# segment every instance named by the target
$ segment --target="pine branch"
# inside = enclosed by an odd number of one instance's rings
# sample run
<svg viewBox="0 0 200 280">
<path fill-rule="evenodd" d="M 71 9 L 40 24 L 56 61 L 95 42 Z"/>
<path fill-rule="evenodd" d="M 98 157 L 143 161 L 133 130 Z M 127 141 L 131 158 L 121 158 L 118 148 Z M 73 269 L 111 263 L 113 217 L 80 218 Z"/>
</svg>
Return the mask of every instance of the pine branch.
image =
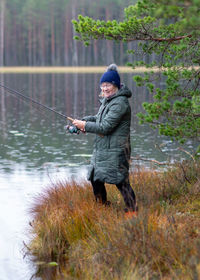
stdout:
<svg viewBox="0 0 200 280">
<path fill-rule="evenodd" d="M 103 39 L 111 39 L 115 40 L 120 41 L 122 40 L 127 42 L 136 41 L 147 41 L 164 42 L 172 42 L 181 40 L 187 38 L 191 38 L 192 36 L 191 34 L 182 36 L 175 37 L 169 38 L 159 38 L 153 37 L 149 34 L 141 34 L 144 35 L 148 35 L 146 36 L 137 36 L 133 38 L 126 38 L 122 36 L 118 35 L 116 36 L 112 34 L 102 34 L 102 36 L 99 36 L 98 32 L 97 34 L 93 34 L 94 36 L 97 35 Z"/>
</svg>

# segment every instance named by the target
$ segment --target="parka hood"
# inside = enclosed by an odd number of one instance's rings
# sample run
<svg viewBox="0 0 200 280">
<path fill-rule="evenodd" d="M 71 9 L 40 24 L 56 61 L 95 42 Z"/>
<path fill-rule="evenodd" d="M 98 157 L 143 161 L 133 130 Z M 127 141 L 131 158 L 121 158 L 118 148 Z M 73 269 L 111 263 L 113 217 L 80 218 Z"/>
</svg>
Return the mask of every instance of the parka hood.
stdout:
<svg viewBox="0 0 200 280">
<path fill-rule="evenodd" d="M 132 93 L 128 87 L 123 84 L 122 84 L 121 88 L 115 93 L 117 94 L 115 94 L 109 98 L 109 97 L 105 99 L 110 100 L 116 97 L 121 96 L 127 96 L 125 97 L 130 98 L 132 95 Z"/>
</svg>

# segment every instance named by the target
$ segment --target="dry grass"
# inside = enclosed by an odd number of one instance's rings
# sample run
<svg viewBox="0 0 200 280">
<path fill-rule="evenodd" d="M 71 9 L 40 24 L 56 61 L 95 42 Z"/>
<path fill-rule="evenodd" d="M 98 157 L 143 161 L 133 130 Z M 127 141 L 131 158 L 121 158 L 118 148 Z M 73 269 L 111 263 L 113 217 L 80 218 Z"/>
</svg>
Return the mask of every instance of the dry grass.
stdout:
<svg viewBox="0 0 200 280">
<path fill-rule="evenodd" d="M 137 195 L 139 206 L 139 214 L 137 218 L 126 220 L 123 211 L 124 204 L 115 186 L 107 186 L 109 199 L 113 203 L 111 207 L 102 206 L 94 201 L 91 186 L 85 182 L 78 184 L 74 182 L 60 183 L 47 189 L 41 196 L 36 198 L 32 211 L 34 219 L 32 226 L 33 239 L 30 245 L 30 252 L 34 258 L 42 264 L 38 266 L 43 279 L 124 279 L 128 280 L 169 279 L 200 279 L 200 186 L 199 182 L 200 166 L 186 162 L 162 173 L 154 171 L 140 170 L 131 174 L 130 178 Z M 51 262 L 55 262 L 59 265 L 50 269 Z"/>
</svg>

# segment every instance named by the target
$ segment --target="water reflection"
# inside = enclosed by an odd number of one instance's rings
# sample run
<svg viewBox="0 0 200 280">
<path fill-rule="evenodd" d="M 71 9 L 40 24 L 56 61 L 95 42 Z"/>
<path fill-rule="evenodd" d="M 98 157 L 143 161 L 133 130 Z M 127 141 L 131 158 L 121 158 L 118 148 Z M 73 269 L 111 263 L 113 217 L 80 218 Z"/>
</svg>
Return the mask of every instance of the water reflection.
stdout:
<svg viewBox="0 0 200 280">
<path fill-rule="evenodd" d="M 34 168 L 42 169 L 45 163 L 49 162 L 61 165 L 71 164 L 82 165 L 86 165 L 81 157 L 74 157 L 75 154 L 91 154 L 91 148 L 93 140 L 93 135 L 68 135 L 64 130 L 65 120 L 50 112 L 40 109 L 30 102 L 25 102 L 6 92 L 4 93 L 1 88 L 1 126 L 0 143 L 1 147 L 0 162 L 4 161 L 4 165 L 1 166 L 1 170 L 8 172 L 11 161 L 25 164 L 28 170 L 32 168 L 33 174 L 36 174 Z M 98 84 L 99 78 L 99 74 L 63 74 L 17 75 L 12 74 L 3 76 L 5 84 L 40 102 L 69 116 L 80 118 L 85 115 L 95 114 L 99 106 L 99 89 Z M 132 74 L 123 74 L 122 79 L 132 90 L 135 96 L 131 99 L 132 113 L 132 154 L 135 155 L 149 156 L 158 160 L 166 160 L 166 156 L 158 149 L 155 148 L 155 143 L 158 147 L 165 140 L 165 150 L 172 151 L 171 155 L 176 156 L 173 151 L 177 148 L 170 141 L 160 137 L 155 133 L 145 126 L 139 126 L 136 116 L 136 113 L 142 110 L 142 103 L 145 101 L 150 101 L 152 97 L 148 93 L 145 88 L 137 89 L 132 80 Z"/>
<path fill-rule="evenodd" d="M 4 89 L 2 89 L 0 98 L 1 102 L 0 104 L 1 118 L 1 125 L 2 137 L 4 137 L 5 139 L 6 135 L 6 125 L 5 127 L 6 121 L 5 114 L 6 110 L 5 105 L 5 93 Z M 0 83 L 3 84 L 4 84 L 4 75 L 0 74 Z"/>
<path fill-rule="evenodd" d="M 0 258 L 0 274 L 3 280 L 19 279 L 30 279 L 34 269 L 23 260 L 23 255 L 19 252 L 22 248 L 22 242 L 27 236 L 26 227 L 30 218 L 27 213 L 34 195 L 50 184 L 60 180 L 75 178 L 85 178 L 86 171 L 92 151 L 93 135 L 89 134 L 69 135 L 64 130 L 65 120 L 48 111 L 39 110 L 31 103 L 27 103 L 0 89 L 1 98 L 0 113 L 0 220 L 0 229 L 1 233 L 0 240 L 1 253 Z M 85 115 L 91 115 L 97 112 L 99 105 L 99 80 L 100 74 L 14 74 L 6 74 L 0 78 L 2 83 L 68 116 L 80 118 Z M 134 93 L 131 103 L 132 111 L 132 126 L 131 130 L 132 156 L 137 155 L 160 161 L 183 156 L 178 153 L 176 145 L 152 132 L 148 127 L 138 125 L 136 113 L 142 110 L 142 102 L 151 100 L 151 95 L 143 88 L 138 89 L 133 82 L 132 74 L 123 74 L 122 79 Z M 133 161 L 132 169 L 135 163 Z M 191 142 L 191 150 L 193 146 Z"/>
</svg>

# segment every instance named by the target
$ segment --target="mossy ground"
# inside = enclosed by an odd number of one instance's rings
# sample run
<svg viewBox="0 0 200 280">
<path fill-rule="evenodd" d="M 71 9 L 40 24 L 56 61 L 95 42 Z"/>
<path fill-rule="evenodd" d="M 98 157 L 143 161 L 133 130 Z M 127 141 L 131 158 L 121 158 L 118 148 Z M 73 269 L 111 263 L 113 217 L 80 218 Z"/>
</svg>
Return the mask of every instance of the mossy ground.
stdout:
<svg viewBox="0 0 200 280">
<path fill-rule="evenodd" d="M 60 182 L 46 189 L 45 193 L 37 197 L 33 206 L 32 211 L 34 220 L 31 229 L 33 236 L 29 249 L 34 260 L 38 265 L 38 274 L 44 279 L 124 279 L 128 280 L 153 279 L 200 279 L 200 168 L 199 163 L 184 162 L 173 167 L 164 172 L 160 172 L 153 170 L 140 169 L 130 174 L 131 184 L 136 193 L 139 207 L 138 218 L 126 219 L 123 212 L 124 204 L 122 198 L 114 185 L 107 185 L 108 197 L 112 204 L 109 208 L 95 202 L 90 184 L 86 182 L 79 183 L 71 182 Z"/>
</svg>

